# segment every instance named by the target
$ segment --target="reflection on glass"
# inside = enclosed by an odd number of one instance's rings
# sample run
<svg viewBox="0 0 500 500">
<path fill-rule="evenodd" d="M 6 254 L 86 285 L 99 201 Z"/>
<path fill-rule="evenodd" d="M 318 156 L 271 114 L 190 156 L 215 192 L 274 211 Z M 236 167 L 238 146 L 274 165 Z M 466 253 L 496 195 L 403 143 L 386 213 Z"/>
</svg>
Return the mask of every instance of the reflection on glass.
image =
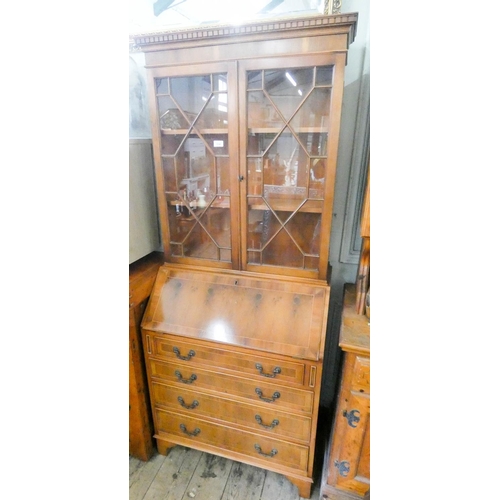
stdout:
<svg viewBox="0 0 500 500">
<path fill-rule="evenodd" d="M 229 212 L 230 202 L 228 131 L 228 103 L 227 74 L 219 74 L 165 78 L 156 80 L 159 125 L 161 133 L 161 150 L 170 234 L 170 247 L 173 256 L 197 258 L 230 262 L 231 256 Z"/>
<path fill-rule="evenodd" d="M 261 89 L 262 89 L 262 71 L 249 71 L 247 75 L 247 86 L 248 90 Z"/>
<path fill-rule="evenodd" d="M 297 109 L 305 97 L 309 92 L 313 85 L 313 80 L 314 72 L 312 68 L 300 68 L 302 69 L 274 70 L 265 71 L 264 82 L 264 87 L 273 102 L 284 117 L 288 120 Z"/>
<path fill-rule="evenodd" d="M 302 127 L 309 128 L 322 128 L 314 131 L 327 131 L 327 119 L 329 114 L 330 104 L 330 96 L 331 92 L 329 88 L 317 88 L 312 91 L 303 102 L 297 113 L 291 121 L 292 126 L 296 131 Z"/>
<path fill-rule="evenodd" d="M 317 270 L 319 263 L 319 238 L 323 205 L 328 139 L 328 131 L 333 75 L 333 66 L 280 69 L 247 72 L 247 201 L 248 205 L 247 228 L 247 260 L 248 264 L 283 266 L 307 270 Z"/>
<path fill-rule="evenodd" d="M 198 130 L 203 131 L 203 129 L 227 129 L 228 125 L 228 120 L 227 97 L 227 93 L 220 93 L 212 95 L 208 100 L 195 124 Z"/>
<path fill-rule="evenodd" d="M 316 67 L 316 75 L 315 86 L 332 86 L 333 82 L 332 80 L 333 76 L 333 66 L 326 66 L 322 67 Z"/>
</svg>

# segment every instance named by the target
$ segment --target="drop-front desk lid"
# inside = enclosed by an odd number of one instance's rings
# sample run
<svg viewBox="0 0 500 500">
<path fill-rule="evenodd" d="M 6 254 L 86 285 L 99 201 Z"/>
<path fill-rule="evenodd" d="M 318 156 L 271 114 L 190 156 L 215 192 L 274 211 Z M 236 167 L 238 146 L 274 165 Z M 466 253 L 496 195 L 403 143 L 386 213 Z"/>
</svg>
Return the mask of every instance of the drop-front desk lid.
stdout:
<svg viewBox="0 0 500 500">
<path fill-rule="evenodd" d="M 185 269 L 164 264 L 160 269 L 142 321 L 142 328 L 149 330 L 222 343 L 305 359 L 320 360 L 323 356 L 329 299 L 329 286 L 321 282 L 304 280 L 299 282 L 288 278 L 268 278 L 238 273 Z"/>
</svg>

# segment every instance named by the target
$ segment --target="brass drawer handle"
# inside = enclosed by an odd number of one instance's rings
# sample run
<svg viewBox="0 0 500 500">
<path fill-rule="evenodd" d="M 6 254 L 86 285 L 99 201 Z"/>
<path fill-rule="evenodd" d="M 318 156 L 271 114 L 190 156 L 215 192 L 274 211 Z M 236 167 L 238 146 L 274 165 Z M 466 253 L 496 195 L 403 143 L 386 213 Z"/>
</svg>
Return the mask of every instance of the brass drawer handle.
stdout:
<svg viewBox="0 0 500 500">
<path fill-rule="evenodd" d="M 261 400 L 262 400 L 269 403 L 273 402 L 280 397 L 280 393 L 277 391 L 275 391 L 272 397 L 273 398 L 267 398 L 263 397 L 263 394 L 261 389 L 260 388 L 256 388 L 255 391 Z"/>
<path fill-rule="evenodd" d="M 184 424 L 180 424 L 180 427 L 181 431 L 191 437 L 197 436 L 201 431 L 199 428 L 195 428 L 193 432 L 189 432 Z"/>
<path fill-rule="evenodd" d="M 196 408 L 199 404 L 200 403 L 196 400 L 195 399 L 191 405 L 188 405 L 186 404 L 181 396 L 178 396 L 178 400 L 181 405 L 182 406 L 187 409 L 192 409 Z"/>
<path fill-rule="evenodd" d="M 279 425 L 279 421 L 278 419 L 274 419 L 270 425 L 267 425 L 263 424 L 262 417 L 261 419 L 260 415 L 255 415 L 255 418 L 258 423 L 258 424 L 267 429 L 272 429 L 278 425 Z"/>
<path fill-rule="evenodd" d="M 189 361 L 191 358 L 191 357 L 195 356 L 195 352 L 196 351 L 192 350 L 189 351 L 187 356 L 183 356 L 180 354 L 180 350 L 176 347 L 173 347 L 173 351 L 178 359 Z"/>
<path fill-rule="evenodd" d="M 190 378 L 188 379 L 183 379 L 182 375 L 177 369 L 175 372 L 175 375 L 179 381 L 186 384 L 190 384 L 194 382 L 197 378 L 196 374 L 192 374 Z"/>
<path fill-rule="evenodd" d="M 261 448 L 258 444 L 255 444 L 254 447 L 260 455 L 262 455 L 268 457 L 274 457 L 278 452 L 277 450 L 273 448 L 269 454 L 264 453 Z"/>
<path fill-rule="evenodd" d="M 272 374 L 269 374 L 263 373 L 263 368 L 261 364 L 257 363 L 256 362 L 255 367 L 259 372 L 259 374 L 265 377 L 271 378 L 275 378 L 277 374 L 280 374 L 281 372 L 281 368 L 278 366 L 274 368 Z"/>
</svg>

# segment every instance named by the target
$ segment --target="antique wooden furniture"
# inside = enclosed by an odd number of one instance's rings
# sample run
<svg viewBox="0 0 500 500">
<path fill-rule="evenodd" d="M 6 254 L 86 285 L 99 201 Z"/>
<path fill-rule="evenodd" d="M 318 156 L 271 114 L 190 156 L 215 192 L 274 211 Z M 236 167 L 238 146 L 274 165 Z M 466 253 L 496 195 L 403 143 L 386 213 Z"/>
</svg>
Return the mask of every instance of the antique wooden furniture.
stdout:
<svg viewBox="0 0 500 500">
<path fill-rule="evenodd" d="M 329 294 L 329 286 L 309 279 L 299 283 L 289 279 L 198 270 L 165 265 L 161 268 L 142 324 L 158 448 L 162 453 L 175 444 L 189 446 L 282 473 L 298 486 L 301 496 L 309 497 L 310 493 L 322 368 L 322 360 Z"/>
<path fill-rule="evenodd" d="M 160 270 L 141 326 L 158 449 L 163 452 L 175 444 L 190 446 L 282 473 L 298 486 L 301 496 L 310 496 L 323 356 L 329 300 L 328 259 L 344 71 L 349 45 L 355 37 L 357 14 L 261 21 L 238 26 L 203 27 L 134 37 L 135 46 L 144 51 L 149 84 L 158 205 L 166 263 Z"/>
<path fill-rule="evenodd" d="M 345 286 L 344 304 L 339 344 L 343 354 L 343 369 L 333 428 L 328 449 L 325 457 L 320 498 L 335 500 L 343 498 L 342 494 L 346 494 L 345 498 L 362 498 L 369 491 L 370 465 L 370 339 L 368 318 L 356 312 L 356 291 L 354 283 Z"/>
<path fill-rule="evenodd" d="M 129 265 L 129 454 L 146 462 L 154 453 L 153 434 L 154 433 L 150 405 L 140 330 L 140 325 L 147 301 L 151 292 L 158 269 L 163 262 L 163 254 L 154 252 Z"/>
</svg>

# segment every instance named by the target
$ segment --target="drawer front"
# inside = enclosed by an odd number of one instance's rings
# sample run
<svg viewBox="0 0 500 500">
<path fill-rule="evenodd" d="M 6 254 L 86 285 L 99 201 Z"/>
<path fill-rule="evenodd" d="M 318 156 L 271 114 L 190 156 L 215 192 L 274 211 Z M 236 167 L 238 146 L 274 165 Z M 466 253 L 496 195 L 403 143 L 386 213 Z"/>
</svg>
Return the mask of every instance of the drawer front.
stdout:
<svg viewBox="0 0 500 500">
<path fill-rule="evenodd" d="M 192 389 L 200 389 L 218 392 L 222 395 L 243 398 L 259 405 L 268 405 L 276 408 L 287 409 L 310 414 L 313 408 L 314 392 L 279 385 L 275 383 L 258 380 L 251 380 L 230 375 L 212 372 L 195 366 L 188 366 L 184 364 L 177 364 L 162 362 L 149 358 L 149 364 L 151 376 L 172 383 L 177 387 L 188 387 Z"/>
<path fill-rule="evenodd" d="M 305 472 L 307 471 L 309 447 L 290 443 L 213 423 L 179 414 L 169 412 L 159 409 L 154 409 L 160 438 L 162 433 L 184 438 L 182 442 L 188 446 L 195 447 L 198 442 L 226 450 L 242 454 L 257 462 L 261 462 L 287 467 Z M 167 441 L 169 436 L 164 436 Z M 185 443 L 187 438 L 189 444 Z"/>
<path fill-rule="evenodd" d="M 221 348 L 207 346 L 191 342 L 183 342 L 168 336 L 160 336 L 150 333 L 152 355 L 168 361 L 184 361 L 189 364 L 210 366 L 218 370 L 226 370 L 259 378 L 276 380 L 276 382 L 284 382 L 303 385 L 304 381 L 305 365 L 301 363 L 269 359 L 266 355 L 246 354 Z"/>
<path fill-rule="evenodd" d="M 351 387 L 353 391 L 357 391 L 362 392 L 366 394 L 370 394 L 370 359 L 365 357 L 357 356 L 356 357 L 353 368 Z"/>
<path fill-rule="evenodd" d="M 153 381 L 153 399 L 156 404 L 169 407 L 175 411 L 190 413 L 194 416 L 203 416 L 225 421 L 233 424 L 246 427 L 253 431 L 261 432 L 266 435 L 302 441 L 309 444 L 311 429 L 311 418 L 303 415 L 296 415 L 271 408 L 265 408 L 206 394 L 183 387 L 168 386 Z"/>
</svg>

